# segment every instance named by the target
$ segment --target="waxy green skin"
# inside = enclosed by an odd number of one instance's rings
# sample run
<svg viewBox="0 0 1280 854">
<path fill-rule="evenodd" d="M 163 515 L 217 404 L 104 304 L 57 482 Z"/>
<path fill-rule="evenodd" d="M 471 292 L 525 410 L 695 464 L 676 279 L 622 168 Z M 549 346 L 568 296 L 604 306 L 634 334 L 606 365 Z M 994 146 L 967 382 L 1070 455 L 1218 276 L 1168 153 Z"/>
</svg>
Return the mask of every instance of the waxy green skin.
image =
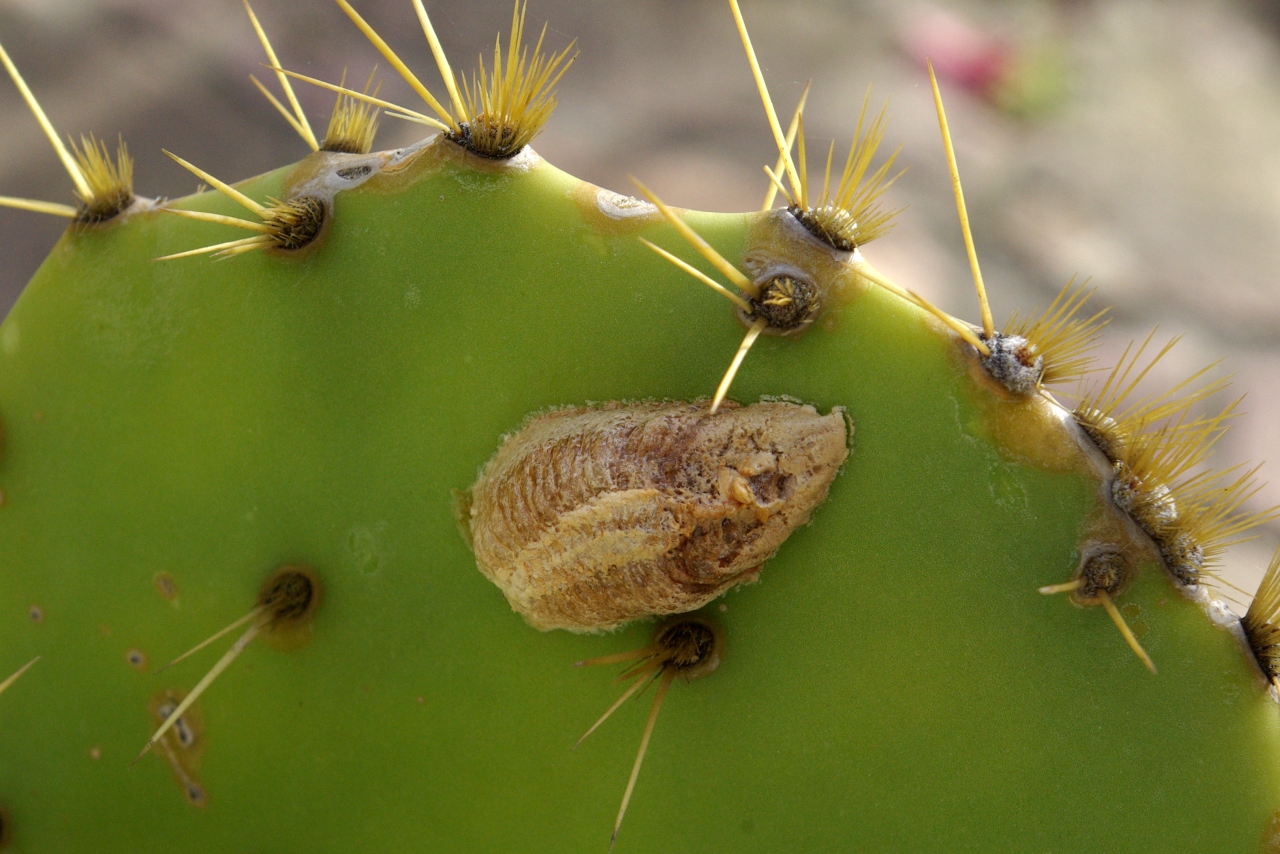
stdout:
<svg viewBox="0 0 1280 854">
<path fill-rule="evenodd" d="M 652 217 L 610 230 L 581 203 L 592 191 L 546 163 L 514 172 L 464 158 L 440 141 L 417 164 L 339 194 L 323 240 L 293 257 L 265 253 L 154 263 L 153 257 L 241 236 L 232 230 L 150 211 L 61 240 L 0 329 L 0 412 L 6 436 L 0 476 L 0 648 L 8 672 L 38 653 L 44 658 L 0 699 L 0 803 L 10 816 L 13 851 L 605 851 L 649 701 L 630 702 L 574 752 L 569 748 L 619 693 L 611 668 L 573 668 L 574 661 L 646 645 L 654 625 L 641 623 L 609 636 L 541 633 L 525 625 L 478 570 L 457 529 L 450 500 L 528 414 L 550 406 L 619 399 L 693 399 L 710 394 L 743 333 L 730 305 L 644 248 L 638 234 L 691 258 L 671 228 Z M 974 384 L 958 345 L 915 308 L 879 288 L 851 287 L 804 336 L 760 340 L 731 392 L 742 403 L 777 394 L 851 413 L 854 451 L 826 501 L 751 584 L 708 608 L 726 634 L 720 669 L 669 693 L 615 851 L 1257 851 L 1280 798 L 1280 719 L 1249 655 L 1151 564 L 1120 601 L 1161 671 L 1145 671 L 1100 609 L 1078 609 L 1035 588 L 1070 578 L 1082 529 L 1101 499 L 1097 477 L 1019 462 L 980 424 L 992 391 Z M 257 640 L 202 698 L 204 810 L 189 805 L 158 755 L 128 766 L 154 727 L 147 702 L 166 688 L 189 690 L 231 639 L 161 674 L 156 667 L 248 611 L 263 579 L 283 562 L 311 565 L 326 585 L 309 644 L 287 651 Z M 688 214 L 688 220 L 735 263 L 753 246 L 761 215 Z M 254 199 L 282 193 L 292 168 L 241 185 Z M 230 201 L 205 193 L 181 204 L 238 215 Z M 152 584 L 159 571 L 172 575 L 180 597 L 168 603 Z M 134 647 L 152 662 L 142 673 L 125 661 Z"/>
</svg>

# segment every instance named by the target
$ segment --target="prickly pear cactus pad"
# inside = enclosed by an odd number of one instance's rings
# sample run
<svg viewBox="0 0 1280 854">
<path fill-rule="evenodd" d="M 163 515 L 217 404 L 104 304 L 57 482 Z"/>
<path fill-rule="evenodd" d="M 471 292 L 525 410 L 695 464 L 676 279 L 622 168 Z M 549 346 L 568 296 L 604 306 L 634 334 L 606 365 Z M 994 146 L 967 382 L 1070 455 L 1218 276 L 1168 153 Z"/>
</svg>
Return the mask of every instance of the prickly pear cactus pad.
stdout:
<svg viewBox="0 0 1280 854">
<path fill-rule="evenodd" d="M 1215 557 L 1266 515 L 1243 511 L 1254 476 L 1202 467 L 1231 413 L 1197 414 L 1212 379 L 1146 398 L 1132 388 L 1160 347 L 1135 348 L 1063 407 L 1046 385 L 1079 378 L 1100 325 L 1077 288 L 1031 320 L 996 330 L 979 280 L 981 327 L 944 315 L 868 263 L 893 214 L 876 206 L 893 169 L 876 151 L 885 123 L 869 116 L 820 183 L 800 113 L 784 128 L 756 71 L 781 157 L 773 178 L 786 206 L 742 215 L 690 212 L 596 188 L 543 160 L 528 143 L 555 107 L 552 86 L 573 58 L 523 36 L 523 6 L 488 67 L 456 79 L 418 5 L 448 96 L 432 101 L 426 86 L 422 113 L 343 87 L 327 134 L 302 161 L 232 185 L 175 156 L 214 189 L 163 204 L 121 195 L 129 177 L 96 141 L 67 158 L 87 186 L 75 206 L 8 200 L 73 220 L 0 328 L 0 671 L 0 834 L 17 851 L 1095 851 L 1276 851 L 1280 818 L 1280 717 L 1273 687 L 1278 563 L 1246 625 L 1213 597 Z M 681 413 L 588 442 L 573 430 L 520 458 L 528 484 L 485 493 L 485 514 L 538 514 L 547 550 L 572 551 L 599 596 L 618 575 L 642 587 L 654 565 L 676 566 L 693 614 L 651 609 L 612 631 L 539 631 L 488 580 L 518 564 L 477 567 L 475 498 L 494 453 L 569 406 L 572 413 Z M 762 402 L 844 432 L 824 453 L 830 483 L 726 593 L 706 604 L 705 574 L 733 564 L 749 534 L 790 510 L 789 454 L 810 428 L 770 426 L 721 446 L 686 436 Z M 408 149 L 372 152 L 374 108 L 392 110 L 439 131 Z M 306 140 L 310 129 L 287 84 L 275 103 Z M 701 493 L 679 480 L 693 449 L 708 470 Z M 679 546 L 632 536 L 642 515 Z M 634 473 L 663 463 L 662 498 Z M 581 470 L 592 486 L 554 480 Z"/>
</svg>

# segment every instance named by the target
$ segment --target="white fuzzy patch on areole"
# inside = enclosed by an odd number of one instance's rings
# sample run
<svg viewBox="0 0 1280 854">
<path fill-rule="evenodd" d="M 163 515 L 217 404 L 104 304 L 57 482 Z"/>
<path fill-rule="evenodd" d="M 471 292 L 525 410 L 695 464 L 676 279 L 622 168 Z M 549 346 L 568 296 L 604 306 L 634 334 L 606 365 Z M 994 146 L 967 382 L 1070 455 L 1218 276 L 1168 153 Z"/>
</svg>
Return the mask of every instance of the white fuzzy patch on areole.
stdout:
<svg viewBox="0 0 1280 854">
<path fill-rule="evenodd" d="M 600 187 L 596 194 L 596 204 L 598 209 L 603 215 L 616 220 L 651 216 L 657 213 L 657 207 L 650 203 L 630 196 L 617 193 Z"/>
</svg>

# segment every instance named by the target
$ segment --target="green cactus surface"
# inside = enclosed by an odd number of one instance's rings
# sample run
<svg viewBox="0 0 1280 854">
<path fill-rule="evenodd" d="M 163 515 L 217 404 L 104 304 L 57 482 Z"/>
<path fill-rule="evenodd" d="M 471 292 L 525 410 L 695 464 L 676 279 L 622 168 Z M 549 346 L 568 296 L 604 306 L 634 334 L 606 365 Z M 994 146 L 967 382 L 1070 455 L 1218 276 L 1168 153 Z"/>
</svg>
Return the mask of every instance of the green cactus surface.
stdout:
<svg viewBox="0 0 1280 854">
<path fill-rule="evenodd" d="M 595 402 L 709 398 L 744 333 L 734 308 L 642 245 L 640 237 L 702 264 L 659 213 L 588 185 L 526 151 L 509 161 L 486 160 L 441 135 L 409 149 L 373 155 L 322 153 L 235 186 L 257 201 L 319 189 L 332 201 L 322 235 L 303 249 L 160 261 L 155 258 L 244 236 L 143 203 L 109 222 L 68 229 L 0 328 L 0 652 L 5 673 L 42 658 L 0 697 L 0 801 L 10 851 L 605 851 L 649 707 L 647 695 L 624 705 L 575 750 L 575 742 L 621 693 L 613 669 L 573 663 L 646 646 L 658 623 L 642 620 L 610 634 L 535 631 L 477 570 L 453 505 L 506 435 L 539 410 Z M 828 295 L 821 317 L 800 337 L 762 336 L 729 393 L 739 403 L 782 397 L 849 413 L 852 451 L 827 499 L 759 575 L 701 611 L 724 631 L 718 670 L 673 686 L 659 716 L 615 851 L 1222 851 L 1264 851 L 1280 804 L 1280 709 L 1233 620 L 1177 584 L 1150 550 L 1116 603 L 1159 671 L 1146 670 L 1101 607 L 1081 608 L 1037 589 L 1069 580 L 1098 531 L 1140 540 L 1109 501 L 1105 463 L 1062 408 L 1009 394 L 987 379 L 973 349 L 926 311 L 858 274 L 854 261 L 814 240 L 785 212 L 681 215 L 733 264 L 760 257 L 806 271 Z M 264 581 L 280 566 L 308 566 L 322 584 L 322 602 L 305 627 L 264 631 L 201 696 L 178 733 L 130 765 L 161 721 L 158 709 L 190 692 L 236 635 L 163 671 L 160 666 L 251 611 Z M 167 207 L 235 215 L 226 195 L 207 191 Z"/>
<path fill-rule="evenodd" d="M 3 468 L 4 646 L 15 660 L 41 654 L 45 663 L 5 697 L 0 780 L 17 850 L 105 848 L 284 849 L 591 850 L 604 844 L 641 728 L 640 708 L 625 708 L 573 753 L 569 747 L 618 693 L 603 672 L 571 668 L 573 661 L 645 645 L 651 625 L 601 637 L 535 632 L 479 573 L 456 527 L 450 500 L 528 413 L 569 402 L 705 396 L 741 332 L 732 313 L 640 245 L 637 234 L 673 245 L 672 231 L 654 215 L 609 222 L 594 206 L 597 190 L 532 157 L 527 168 L 494 167 L 442 139 L 336 198 L 328 234 L 300 256 L 152 262 L 152 257 L 211 240 L 212 227 L 153 211 L 63 238 L 4 324 L 0 393 L 7 436 Z M 1155 678 L 1139 665 L 1100 610 L 1080 611 L 1035 589 L 1071 576 L 1082 531 L 1099 509 L 1098 479 L 1067 448 L 1026 460 L 999 411 L 1026 405 L 984 398 L 958 343 L 918 309 L 851 276 L 821 328 L 799 340 L 763 340 L 734 390 L 740 401 L 778 394 L 851 412 L 855 449 L 827 502 L 752 584 L 710 609 L 727 635 L 720 669 L 671 692 L 619 843 L 621 850 L 999 848 L 1249 850 L 1280 803 L 1276 710 L 1245 651 L 1151 565 L 1124 599 L 1161 671 Z M 154 726 L 147 704 L 167 689 L 187 691 L 204 671 L 191 661 L 158 675 L 155 667 L 244 613 L 276 565 L 311 565 L 325 585 L 309 643 L 287 652 L 259 643 L 200 700 L 204 809 L 193 808 L 161 758 L 127 765 Z M 731 259 L 759 245 L 800 258 L 818 251 L 775 215 L 688 214 L 688 220 Z M 318 155 L 241 187 L 260 199 L 343 162 L 341 156 Z M 182 205 L 231 213 L 222 197 L 205 193 Z M 153 582 L 161 572 L 177 587 L 170 602 Z M 139 673 L 127 659 L 135 648 L 152 664 Z"/>
</svg>

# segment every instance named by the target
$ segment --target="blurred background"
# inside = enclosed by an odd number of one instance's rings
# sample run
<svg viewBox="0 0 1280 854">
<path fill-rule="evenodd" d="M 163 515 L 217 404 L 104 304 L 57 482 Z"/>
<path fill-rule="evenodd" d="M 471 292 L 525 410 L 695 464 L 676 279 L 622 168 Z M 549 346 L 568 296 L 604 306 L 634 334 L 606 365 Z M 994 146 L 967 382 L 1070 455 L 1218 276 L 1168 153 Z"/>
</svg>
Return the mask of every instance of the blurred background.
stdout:
<svg viewBox="0 0 1280 854">
<path fill-rule="evenodd" d="M 923 63 L 927 53 L 940 72 L 975 236 L 997 319 L 1044 307 L 1071 276 L 1092 277 L 1098 305 L 1114 306 L 1100 355 L 1106 366 L 1154 325 L 1184 338 L 1152 379 L 1165 388 L 1218 358 L 1247 411 L 1219 446 L 1217 465 L 1270 460 L 1254 509 L 1280 503 L 1280 3 L 1275 0 L 946 0 L 934 3 L 839 0 L 742 0 L 778 111 L 789 115 L 808 78 L 815 84 L 805 116 L 811 151 L 847 147 L 868 84 L 874 106 L 890 100 L 886 149 L 903 144 L 899 162 L 911 168 L 888 193 L 888 206 L 905 208 L 894 230 L 865 253 L 878 267 L 956 315 L 976 320 L 977 312 Z M 174 197 L 194 191 L 195 180 L 160 153 L 163 145 L 226 180 L 239 180 L 297 159 L 309 150 L 248 82 L 251 72 L 275 87 L 239 0 L 0 0 L 0 37 L 61 133 L 123 134 L 136 160 L 136 188 L 141 195 Z M 546 41 L 556 50 L 577 39 L 580 56 L 559 87 L 561 106 L 535 146 L 548 160 L 588 181 L 626 193 L 635 173 L 671 204 L 710 210 L 758 209 L 767 185 L 760 167 L 777 156 L 725 0 L 531 0 L 529 26 L 550 22 Z M 257 0 L 254 6 L 286 67 L 333 81 L 344 71 L 362 81 L 381 59 L 331 1 Z M 0 194 L 71 203 L 72 185 L 12 84 L 0 78 Z M 426 0 L 440 38 L 456 69 L 468 71 L 511 21 L 508 0 Z M 0 312 L 6 312 L 66 225 L 60 218 L 0 209 Z M 356 0 L 355 5 L 439 96 L 445 95 L 408 0 Z M 1230 579 L 1251 592 L 1280 537 L 1280 523 L 1229 555 Z M 420 127 L 384 118 L 376 147 L 396 148 L 420 137 Z M 299 84 L 301 100 L 322 134 L 333 95 Z M 381 62 L 382 97 L 417 108 L 418 98 Z"/>
</svg>

